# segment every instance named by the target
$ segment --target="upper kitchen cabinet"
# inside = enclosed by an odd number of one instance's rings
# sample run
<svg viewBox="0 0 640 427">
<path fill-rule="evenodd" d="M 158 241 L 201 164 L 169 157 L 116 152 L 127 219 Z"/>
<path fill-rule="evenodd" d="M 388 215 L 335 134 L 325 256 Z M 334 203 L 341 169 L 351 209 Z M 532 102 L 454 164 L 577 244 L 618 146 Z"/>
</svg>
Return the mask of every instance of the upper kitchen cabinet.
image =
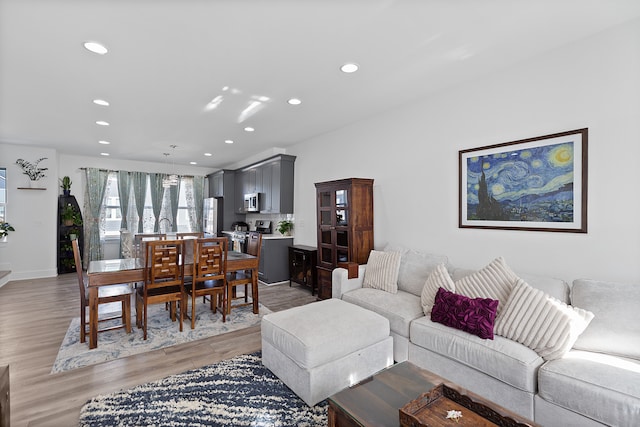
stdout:
<svg viewBox="0 0 640 427">
<path fill-rule="evenodd" d="M 232 170 L 227 170 L 223 169 L 208 176 L 209 182 L 209 197 L 233 197 L 235 193 L 235 172 Z"/>
<path fill-rule="evenodd" d="M 244 195 L 250 193 L 259 193 L 260 199 L 259 203 L 260 213 L 293 213 L 294 175 L 294 168 L 295 156 L 285 155 L 279 155 L 236 171 L 236 213 L 246 213 L 244 206 Z"/>
</svg>

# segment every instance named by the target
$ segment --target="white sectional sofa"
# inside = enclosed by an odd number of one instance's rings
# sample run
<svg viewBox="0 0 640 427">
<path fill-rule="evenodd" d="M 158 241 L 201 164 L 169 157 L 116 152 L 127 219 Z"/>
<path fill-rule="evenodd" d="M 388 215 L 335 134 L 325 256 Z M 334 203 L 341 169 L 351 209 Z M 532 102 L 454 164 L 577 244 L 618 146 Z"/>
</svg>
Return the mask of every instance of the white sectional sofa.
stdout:
<svg viewBox="0 0 640 427">
<path fill-rule="evenodd" d="M 434 321 L 424 314 L 421 299 L 424 283 L 440 263 L 445 265 L 453 283 L 460 283 L 460 279 L 474 275 L 475 271 L 451 266 L 446 256 L 422 253 L 401 248 L 385 248 L 386 252 L 399 252 L 401 256 L 396 293 L 364 286 L 368 265 L 360 265 L 358 278 L 348 279 L 346 270 L 340 268 L 333 271 L 333 296 L 376 312 L 388 318 L 394 345 L 394 359 L 398 362 L 407 360 L 464 387 L 544 426 L 640 426 L 640 316 L 637 308 L 640 304 L 640 286 L 580 279 L 573 282 L 572 286 L 558 279 L 516 273 L 518 278 L 530 285 L 534 294 L 548 296 L 581 309 L 581 313 L 589 313 L 588 324 L 571 349 L 559 358 L 549 356 L 533 345 L 529 347 L 514 340 L 495 334 L 493 339 L 484 339 L 472 334 Z M 515 309 L 515 301 L 505 305 L 505 301 L 499 302 L 509 313 L 499 312 L 495 319 L 506 330 L 504 317 L 519 315 L 523 308 Z"/>
</svg>

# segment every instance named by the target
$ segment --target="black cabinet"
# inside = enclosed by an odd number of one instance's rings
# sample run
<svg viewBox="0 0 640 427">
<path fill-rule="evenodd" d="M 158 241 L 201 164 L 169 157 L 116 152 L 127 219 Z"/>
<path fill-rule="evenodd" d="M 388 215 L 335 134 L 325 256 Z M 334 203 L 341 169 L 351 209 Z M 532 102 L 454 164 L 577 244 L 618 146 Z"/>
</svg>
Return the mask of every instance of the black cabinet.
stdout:
<svg viewBox="0 0 640 427">
<path fill-rule="evenodd" d="M 289 246 L 289 271 L 290 287 L 292 282 L 311 288 L 311 294 L 315 295 L 317 281 L 316 278 L 317 247 L 302 245 Z"/>
<path fill-rule="evenodd" d="M 84 246 L 83 241 L 83 222 L 81 212 L 78 204 L 74 196 L 66 196 L 60 195 L 58 202 L 58 228 L 57 251 L 57 266 L 58 274 L 70 273 L 76 271 L 75 262 L 71 242 L 74 238 L 78 239 L 79 246 L 81 257 L 83 253 Z M 65 210 L 73 210 L 74 214 L 74 218 L 65 220 Z"/>
<path fill-rule="evenodd" d="M 222 211 L 223 222 L 222 227 L 223 230 L 231 230 L 233 222 L 244 220 L 244 215 L 236 216 L 236 191 L 235 187 L 237 178 L 235 171 L 223 169 L 208 176 L 209 188 L 209 197 L 214 197 L 218 199 L 218 209 Z"/>
</svg>

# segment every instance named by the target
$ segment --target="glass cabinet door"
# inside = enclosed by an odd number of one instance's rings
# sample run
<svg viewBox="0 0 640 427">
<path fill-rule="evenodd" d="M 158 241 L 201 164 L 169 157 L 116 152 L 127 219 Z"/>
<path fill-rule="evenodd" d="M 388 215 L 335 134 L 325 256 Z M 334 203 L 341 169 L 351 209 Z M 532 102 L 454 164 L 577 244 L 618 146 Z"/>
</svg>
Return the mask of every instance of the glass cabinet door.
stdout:
<svg viewBox="0 0 640 427">
<path fill-rule="evenodd" d="M 319 239 L 321 246 L 319 249 L 319 261 L 321 265 L 328 267 L 333 267 L 339 262 L 344 262 L 349 261 L 349 219 L 348 192 L 346 189 L 338 189 L 329 191 L 321 191 L 319 194 L 319 202 L 318 206 L 319 212 Z"/>
</svg>

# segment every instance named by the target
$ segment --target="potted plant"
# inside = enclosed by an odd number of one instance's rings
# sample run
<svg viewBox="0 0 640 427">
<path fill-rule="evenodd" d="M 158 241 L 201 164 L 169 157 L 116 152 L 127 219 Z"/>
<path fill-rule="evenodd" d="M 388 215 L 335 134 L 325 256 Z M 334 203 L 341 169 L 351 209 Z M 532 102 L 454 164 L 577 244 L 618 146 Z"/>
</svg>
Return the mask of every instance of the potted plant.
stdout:
<svg viewBox="0 0 640 427">
<path fill-rule="evenodd" d="M 66 197 L 70 196 L 70 189 L 72 182 L 69 176 L 65 176 L 60 180 L 61 182 L 61 187 L 63 190 L 63 195 Z"/>
<path fill-rule="evenodd" d="M 2 221 L 0 221 L 0 240 L 4 239 L 8 234 L 11 231 L 15 231 L 14 227 L 12 227 L 9 223 Z"/>
<path fill-rule="evenodd" d="M 28 176 L 30 180 L 31 184 L 37 181 L 46 176 L 44 172 L 48 170 L 48 168 L 41 168 L 37 165 L 43 160 L 48 158 L 40 158 L 33 163 L 26 161 L 23 159 L 17 159 L 16 162 L 22 169 L 24 174 Z"/>
<path fill-rule="evenodd" d="M 277 230 L 283 235 L 290 235 L 293 228 L 293 222 L 289 220 L 282 220 L 278 223 Z"/>
<path fill-rule="evenodd" d="M 76 215 L 75 211 L 73 207 L 70 203 L 67 203 L 63 208 L 61 212 L 61 218 L 64 226 L 73 226 L 76 219 Z"/>
</svg>

